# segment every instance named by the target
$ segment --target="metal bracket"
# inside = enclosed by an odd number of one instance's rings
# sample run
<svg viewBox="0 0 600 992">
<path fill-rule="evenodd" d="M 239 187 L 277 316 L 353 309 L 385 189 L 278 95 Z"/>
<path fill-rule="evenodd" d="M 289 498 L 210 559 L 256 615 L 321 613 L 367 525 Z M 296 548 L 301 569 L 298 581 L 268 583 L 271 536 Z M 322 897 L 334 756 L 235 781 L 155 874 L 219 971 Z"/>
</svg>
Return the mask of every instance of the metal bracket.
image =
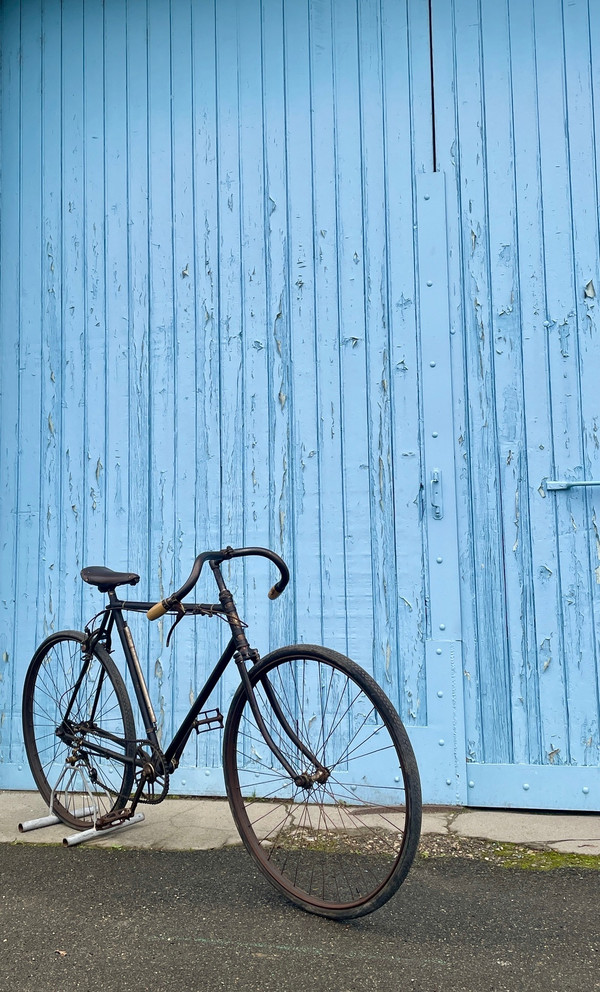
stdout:
<svg viewBox="0 0 600 992">
<path fill-rule="evenodd" d="M 430 483 L 430 500 L 432 508 L 433 517 L 438 520 L 443 518 L 442 478 L 441 470 L 433 468 Z"/>
</svg>

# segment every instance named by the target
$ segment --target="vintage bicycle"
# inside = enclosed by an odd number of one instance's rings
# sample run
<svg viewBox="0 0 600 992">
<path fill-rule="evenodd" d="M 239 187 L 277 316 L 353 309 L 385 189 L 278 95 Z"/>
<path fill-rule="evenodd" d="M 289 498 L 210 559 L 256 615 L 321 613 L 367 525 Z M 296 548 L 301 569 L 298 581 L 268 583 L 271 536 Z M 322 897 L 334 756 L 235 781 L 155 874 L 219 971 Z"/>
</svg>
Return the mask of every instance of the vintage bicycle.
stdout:
<svg viewBox="0 0 600 992">
<path fill-rule="evenodd" d="M 139 575 L 98 566 L 82 569 L 82 580 L 108 595 L 108 604 L 80 631 L 53 632 L 36 650 L 25 677 L 23 700 L 24 742 L 33 777 L 52 814 L 74 829 L 101 831 L 132 820 L 140 803 L 158 803 L 167 795 L 170 779 L 193 732 L 215 730 L 223 733 L 223 768 L 229 806 L 244 845 L 268 880 L 294 903 L 307 911 L 339 920 L 359 917 L 380 908 L 397 890 L 409 871 L 420 838 L 421 798 L 418 768 L 408 736 L 394 707 L 371 676 L 346 656 L 319 646 L 301 644 L 280 648 L 261 658 L 248 641 L 232 595 L 223 578 L 221 563 L 256 555 L 270 560 L 279 569 L 279 578 L 267 595 L 275 600 L 289 583 L 289 570 L 279 555 L 265 548 L 229 548 L 198 554 L 188 579 L 178 591 L 157 603 L 121 600 L 117 588 L 139 583 Z M 189 616 L 222 617 L 230 627 L 230 640 L 169 745 L 160 747 L 156 718 L 130 628 L 123 615 L 126 611 L 145 612 L 151 621 L 168 614 L 175 618 L 167 643 L 177 623 Z M 233 660 L 241 677 L 225 721 L 219 709 L 204 709 L 221 676 Z M 211 604 L 184 602 L 208 561 L 216 581 L 219 602 Z M 145 729 L 139 737 L 125 683 L 112 657 L 116 629 Z"/>
</svg>

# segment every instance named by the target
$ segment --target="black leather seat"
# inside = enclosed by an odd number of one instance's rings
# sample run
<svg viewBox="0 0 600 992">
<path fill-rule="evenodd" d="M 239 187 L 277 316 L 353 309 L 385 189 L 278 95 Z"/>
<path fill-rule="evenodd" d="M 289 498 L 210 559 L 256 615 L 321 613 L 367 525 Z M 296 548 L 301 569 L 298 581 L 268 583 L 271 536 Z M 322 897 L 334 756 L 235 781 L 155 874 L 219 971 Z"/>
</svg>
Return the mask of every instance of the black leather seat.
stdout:
<svg viewBox="0 0 600 992">
<path fill-rule="evenodd" d="M 113 591 L 117 586 L 125 584 L 135 585 L 140 581 L 140 576 L 135 573 L 129 572 L 118 572 L 103 566 L 93 566 L 82 569 L 80 574 L 84 582 L 97 587 L 100 592 L 106 592 Z"/>
</svg>

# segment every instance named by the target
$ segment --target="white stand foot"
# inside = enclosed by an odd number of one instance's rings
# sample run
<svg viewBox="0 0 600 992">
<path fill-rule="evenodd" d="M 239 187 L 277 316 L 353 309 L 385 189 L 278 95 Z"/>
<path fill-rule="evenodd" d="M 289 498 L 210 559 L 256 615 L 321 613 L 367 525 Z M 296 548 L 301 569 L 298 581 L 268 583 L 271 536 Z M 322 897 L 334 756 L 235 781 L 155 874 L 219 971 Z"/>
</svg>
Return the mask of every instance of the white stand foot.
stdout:
<svg viewBox="0 0 600 992">
<path fill-rule="evenodd" d="M 73 846 L 91 839 L 106 836 L 125 829 L 138 823 L 142 822 L 145 818 L 143 813 L 137 813 L 128 820 L 122 823 L 100 830 L 93 828 L 73 834 L 63 838 L 63 846 Z"/>
<path fill-rule="evenodd" d="M 22 822 L 18 824 L 18 832 L 26 832 L 61 823 L 60 818 L 54 814 L 49 812 L 46 816 Z M 85 807 L 75 811 L 74 815 L 77 817 L 87 816 L 96 812 L 95 807 Z"/>
</svg>

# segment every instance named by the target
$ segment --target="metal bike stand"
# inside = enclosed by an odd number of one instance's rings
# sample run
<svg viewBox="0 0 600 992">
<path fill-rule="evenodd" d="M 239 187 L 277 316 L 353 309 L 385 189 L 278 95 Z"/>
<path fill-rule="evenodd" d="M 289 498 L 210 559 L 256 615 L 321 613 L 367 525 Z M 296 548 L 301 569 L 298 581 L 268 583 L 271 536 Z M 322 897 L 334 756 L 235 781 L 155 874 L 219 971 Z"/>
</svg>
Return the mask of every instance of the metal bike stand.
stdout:
<svg viewBox="0 0 600 992">
<path fill-rule="evenodd" d="M 127 821 L 101 830 L 94 827 L 64 837 L 62 841 L 63 846 L 72 846 L 100 836 L 105 836 L 142 822 L 145 818 L 142 812 L 136 814 Z M 18 830 L 22 833 L 49 826 L 56 825 L 62 822 L 58 816 L 49 812 L 48 815 L 19 823 Z M 85 807 L 74 812 L 76 816 L 87 815 L 95 811 L 95 807 Z"/>
<path fill-rule="evenodd" d="M 131 818 L 125 821 L 103 829 L 97 829 L 98 808 L 87 782 L 84 769 L 80 766 L 65 765 L 52 790 L 48 812 L 45 816 L 23 822 L 18 824 L 18 832 L 25 832 L 61 823 L 61 819 L 53 812 L 54 804 L 54 797 L 64 777 L 68 775 L 67 789 L 71 789 L 78 774 L 81 780 L 82 792 L 89 803 L 73 813 L 76 817 L 93 814 L 94 826 L 86 830 L 77 832 L 63 838 L 63 846 L 73 846 L 99 836 L 106 836 L 142 822 L 145 818 L 142 812 L 134 814 Z"/>
</svg>

